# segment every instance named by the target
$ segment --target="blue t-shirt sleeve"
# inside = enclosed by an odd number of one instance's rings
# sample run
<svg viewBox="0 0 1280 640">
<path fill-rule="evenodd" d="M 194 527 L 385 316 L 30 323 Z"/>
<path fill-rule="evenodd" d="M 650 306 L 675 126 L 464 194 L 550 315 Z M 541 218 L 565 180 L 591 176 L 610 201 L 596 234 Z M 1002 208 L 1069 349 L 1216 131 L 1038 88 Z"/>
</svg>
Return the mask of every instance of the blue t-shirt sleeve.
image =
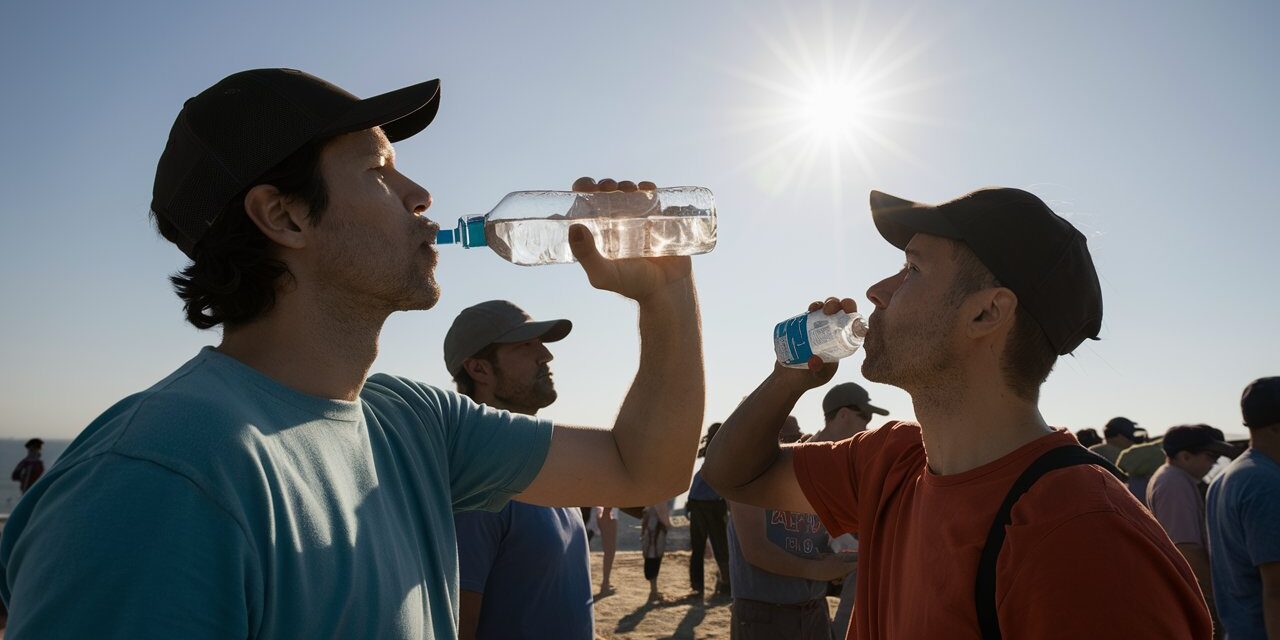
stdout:
<svg viewBox="0 0 1280 640">
<path fill-rule="evenodd" d="M 151 462 L 107 454 L 77 464 L 49 478 L 15 510 L 0 547 L 10 614 L 6 637 L 12 640 L 55 638 L 187 639 L 249 637 L 260 616 L 262 578 L 242 528 L 188 479 Z"/>
<path fill-rule="evenodd" d="M 466 396 L 442 391 L 442 407 L 448 431 L 450 472 L 454 511 L 477 510 L 496 511 L 528 486 L 540 471 L 549 450 L 552 432 L 552 422 L 535 417 L 507 412 L 476 404 Z"/>
<path fill-rule="evenodd" d="M 491 570 L 500 553 L 501 545 L 510 527 L 511 505 L 509 501 L 505 508 L 496 513 L 477 511 L 462 512 L 454 515 L 458 546 L 460 588 L 463 590 L 483 593 Z"/>
<path fill-rule="evenodd" d="M 1256 567 L 1265 564 L 1280 561 L 1280 521 L 1280 503 L 1275 494 L 1274 482 L 1262 481 L 1262 478 L 1250 478 L 1254 480 L 1244 490 L 1249 494 L 1242 502 L 1241 520 L 1244 526 L 1244 536 L 1246 549 L 1251 564 Z"/>
<path fill-rule="evenodd" d="M 397 377 L 377 374 L 369 380 L 391 391 L 416 411 L 428 428 L 437 428 L 442 432 L 447 458 L 453 511 L 483 510 L 496 511 L 527 487 L 540 471 L 549 450 L 553 427 L 551 421 L 478 405 L 466 396 Z"/>
</svg>

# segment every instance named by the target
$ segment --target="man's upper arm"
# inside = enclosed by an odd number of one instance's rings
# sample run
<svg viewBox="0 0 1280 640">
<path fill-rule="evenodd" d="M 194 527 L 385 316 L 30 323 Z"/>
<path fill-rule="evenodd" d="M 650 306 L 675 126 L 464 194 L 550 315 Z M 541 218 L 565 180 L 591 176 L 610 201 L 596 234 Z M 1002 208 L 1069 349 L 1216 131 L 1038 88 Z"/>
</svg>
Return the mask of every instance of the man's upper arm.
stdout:
<svg viewBox="0 0 1280 640">
<path fill-rule="evenodd" d="M 1179 565 L 1184 562 L 1173 549 L 1165 548 L 1119 514 L 1107 511 L 1082 514 L 1063 523 L 1037 541 L 1019 541 L 1013 529 L 1002 553 L 997 576 L 997 608 L 1004 637 L 1066 639 L 1101 637 L 1162 638 L 1192 640 L 1207 640 L 1211 635 L 1210 618 L 1201 593 L 1191 577 L 1183 573 Z M 1022 545 L 1028 545 L 1022 553 L 1010 555 Z"/>
<path fill-rule="evenodd" d="M 797 478 L 795 467 L 795 447 L 783 445 L 780 449 L 778 455 L 765 471 L 750 482 L 742 486 L 726 489 L 722 494 L 726 499 L 762 508 L 811 513 L 815 510 L 806 497 Z"/>
<path fill-rule="evenodd" d="M 497 511 L 510 499 L 525 489 L 538 473 L 546 459 L 552 436 L 552 427 L 549 421 L 478 405 L 460 394 L 434 390 L 440 404 L 448 436 L 450 482 L 455 512 L 475 509 Z"/>
<path fill-rule="evenodd" d="M 848 533 L 857 533 L 859 524 L 857 513 L 859 503 L 853 461 L 858 443 L 865 438 L 855 438 L 833 443 L 825 442 L 808 444 L 791 448 L 794 456 L 794 471 L 793 476 L 807 503 L 812 505 L 808 511 L 818 514 L 832 537 Z"/>
<path fill-rule="evenodd" d="M 0 555 L 6 573 L 10 612 L 7 638 L 205 638 L 248 637 L 260 621 L 263 583 L 256 556 L 238 523 L 186 478 L 147 461 L 108 455 L 76 465 L 45 483 L 28 511 L 17 513 L 5 533 Z"/>
<path fill-rule="evenodd" d="M 1258 566 L 1260 573 L 1264 594 L 1274 597 L 1280 597 L 1280 562 L 1270 562 Z"/>
</svg>

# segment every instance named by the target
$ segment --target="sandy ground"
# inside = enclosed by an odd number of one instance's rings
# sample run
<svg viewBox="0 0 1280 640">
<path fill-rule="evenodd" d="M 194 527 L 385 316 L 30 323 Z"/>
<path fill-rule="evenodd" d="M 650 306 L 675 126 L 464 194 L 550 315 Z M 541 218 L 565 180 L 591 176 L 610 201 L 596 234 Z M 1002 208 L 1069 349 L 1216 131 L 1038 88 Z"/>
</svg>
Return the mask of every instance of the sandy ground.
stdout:
<svg viewBox="0 0 1280 640">
<path fill-rule="evenodd" d="M 730 598 L 712 595 L 717 575 L 716 565 L 710 553 L 706 554 L 703 567 L 708 597 L 704 600 L 688 598 L 657 606 L 647 604 L 649 585 L 643 574 L 643 558 L 639 550 L 639 521 L 621 513 L 619 517 L 618 550 L 612 570 L 611 581 L 617 591 L 612 595 L 597 599 L 594 607 L 597 637 L 653 640 L 673 638 L 686 639 L 728 639 L 730 635 Z M 691 591 L 688 578 L 689 549 L 690 545 L 687 521 L 681 514 L 672 517 L 673 530 L 669 531 L 667 549 L 659 576 L 659 586 L 664 596 L 675 599 L 687 596 Z M 594 588 L 598 589 L 602 578 L 603 554 L 598 536 L 592 540 L 591 562 Z M 832 617 L 838 604 L 837 598 L 827 598 Z"/>
</svg>

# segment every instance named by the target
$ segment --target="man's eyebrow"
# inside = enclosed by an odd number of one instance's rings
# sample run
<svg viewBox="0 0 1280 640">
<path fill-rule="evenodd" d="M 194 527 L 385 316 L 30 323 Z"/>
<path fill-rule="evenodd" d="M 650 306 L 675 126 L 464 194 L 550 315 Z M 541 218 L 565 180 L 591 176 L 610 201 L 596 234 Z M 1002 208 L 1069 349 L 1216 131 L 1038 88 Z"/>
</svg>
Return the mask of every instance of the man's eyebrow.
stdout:
<svg viewBox="0 0 1280 640">
<path fill-rule="evenodd" d="M 906 257 L 918 260 L 923 258 L 923 254 L 919 251 L 915 249 L 909 248 L 905 249 L 905 253 Z"/>
</svg>

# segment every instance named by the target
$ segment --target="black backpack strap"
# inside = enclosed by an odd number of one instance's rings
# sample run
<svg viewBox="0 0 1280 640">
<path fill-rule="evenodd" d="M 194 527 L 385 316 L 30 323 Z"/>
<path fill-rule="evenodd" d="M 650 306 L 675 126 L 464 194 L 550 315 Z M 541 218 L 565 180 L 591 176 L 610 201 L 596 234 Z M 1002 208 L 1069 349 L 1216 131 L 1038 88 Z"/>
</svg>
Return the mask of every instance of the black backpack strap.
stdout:
<svg viewBox="0 0 1280 640">
<path fill-rule="evenodd" d="M 1011 511 L 1016 502 L 1041 477 L 1052 470 L 1079 465 L 1094 465 L 1103 467 L 1122 481 L 1127 480 L 1127 476 L 1103 457 L 1077 445 L 1069 445 L 1051 449 L 1032 462 L 1011 486 L 992 524 L 979 562 L 975 585 L 975 600 L 981 637 L 985 640 L 999 640 L 1001 636 L 996 606 L 996 564 L 1006 537 L 1006 528 L 1011 522 Z"/>
</svg>

